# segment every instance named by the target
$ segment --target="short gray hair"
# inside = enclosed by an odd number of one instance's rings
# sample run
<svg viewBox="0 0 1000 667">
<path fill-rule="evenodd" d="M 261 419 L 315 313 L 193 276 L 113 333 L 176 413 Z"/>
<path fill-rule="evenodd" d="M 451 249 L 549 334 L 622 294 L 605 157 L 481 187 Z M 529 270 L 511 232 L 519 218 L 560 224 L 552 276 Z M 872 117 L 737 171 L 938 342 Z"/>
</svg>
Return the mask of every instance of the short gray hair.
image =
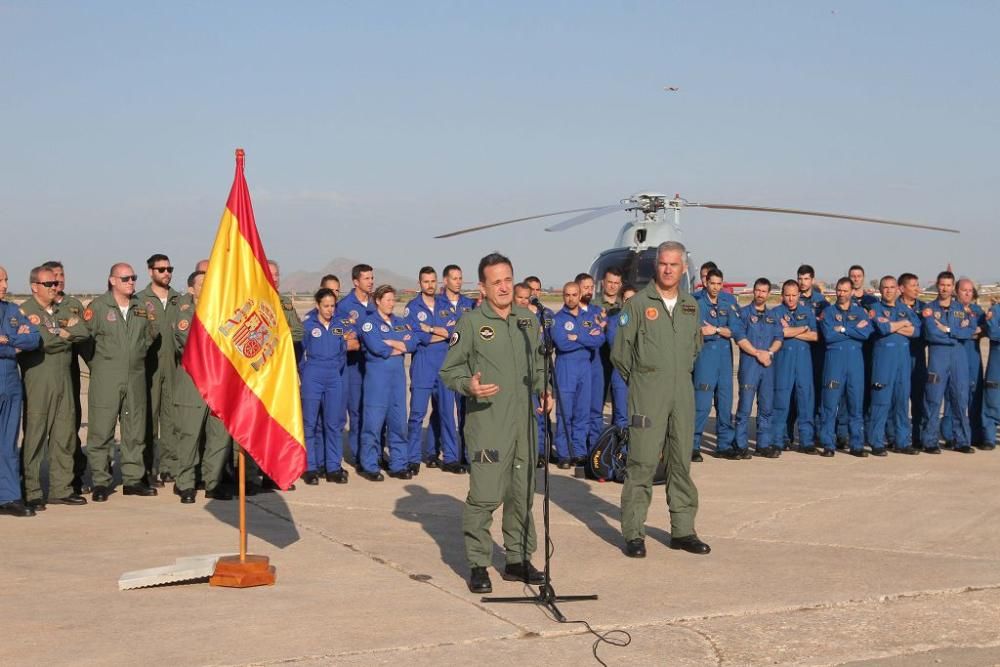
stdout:
<svg viewBox="0 0 1000 667">
<path fill-rule="evenodd" d="M 682 242 L 670 240 L 672 241 L 666 241 L 660 244 L 657 248 L 657 256 L 665 252 L 672 251 L 680 252 L 682 256 L 686 259 L 687 253 L 686 248 Z"/>
</svg>

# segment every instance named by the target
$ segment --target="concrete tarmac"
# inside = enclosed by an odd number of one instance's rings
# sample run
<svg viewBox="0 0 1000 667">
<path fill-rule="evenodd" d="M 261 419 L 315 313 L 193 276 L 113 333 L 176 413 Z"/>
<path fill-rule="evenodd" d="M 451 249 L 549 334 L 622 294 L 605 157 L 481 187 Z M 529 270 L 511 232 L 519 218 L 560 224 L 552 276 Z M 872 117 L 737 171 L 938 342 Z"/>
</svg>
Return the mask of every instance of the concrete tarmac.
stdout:
<svg viewBox="0 0 1000 667">
<path fill-rule="evenodd" d="M 670 550 L 664 487 L 656 487 L 650 515 L 645 560 L 628 560 L 621 552 L 618 485 L 581 480 L 554 468 L 551 475 L 554 589 L 561 594 L 598 593 L 599 601 L 561 604 L 569 619 L 588 621 L 597 632 L 624 629 L 632 635 L 627 648 L 600 644 L 598 654 L 608 665 L 1000 665 L 1000 504 L 1000 452 L 858 459 L 839 453 L 833 460 L 787 452 L 778 460 L 725 461 L 709 457 L 692 467 L 702 498 L 697 531 L 714 549 L 707 557 Z M 237 502 L 199 501 L 182 506 L 167 486 L 156 499 L 112 495 L 108 503 L 79 507 L 52 506 L 31 520 L 0 516 L 0 644 L 4 665 L 242 665 L 246 664 L 573 665 L 593 664 L 593 638 L 582 624 L 557 624 L 537 605 L 487 604 L 468 592 L 460 517 L 469 478 L 425 469 L 413 480 L 370 483 L 352 474 L 349 485 L 321 484 L 248 498 L 251 552 L 268 555 L 277 569 L 276 586 L 244 590 L 220 589 L 197 583 L 119 592 L 116 579 L 122 572 L 172 563 L 176 557 L 237 549 Z M 502 581 L 493 569 L 494 595 L 522 595 L 526 587 Z M 502 551 L 498 545 L 493 562 L 502 568 Z M 540 495 L 534 511 L 541 529 Z"/>
</svg>

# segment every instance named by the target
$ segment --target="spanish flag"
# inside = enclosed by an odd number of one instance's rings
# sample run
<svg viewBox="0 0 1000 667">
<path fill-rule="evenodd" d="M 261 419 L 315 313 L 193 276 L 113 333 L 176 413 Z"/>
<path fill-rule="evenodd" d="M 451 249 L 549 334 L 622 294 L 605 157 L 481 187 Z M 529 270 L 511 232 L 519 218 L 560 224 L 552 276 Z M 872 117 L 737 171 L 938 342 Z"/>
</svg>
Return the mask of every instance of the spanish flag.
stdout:
<svg viewBox="0 0 1000 667">
<path fill-rule="evenodd" d="M 306 455 L 298 376 L 291 335 L 255 224 L 250 197 L 244 174 L 244 151 L 237 148 L 235 177 L 210 256 L 209 266 L 181 361 L 212 412 L 221 419 L 234 439 L 282 489 L 287 489 L 306 468 Z"/>
</svg>

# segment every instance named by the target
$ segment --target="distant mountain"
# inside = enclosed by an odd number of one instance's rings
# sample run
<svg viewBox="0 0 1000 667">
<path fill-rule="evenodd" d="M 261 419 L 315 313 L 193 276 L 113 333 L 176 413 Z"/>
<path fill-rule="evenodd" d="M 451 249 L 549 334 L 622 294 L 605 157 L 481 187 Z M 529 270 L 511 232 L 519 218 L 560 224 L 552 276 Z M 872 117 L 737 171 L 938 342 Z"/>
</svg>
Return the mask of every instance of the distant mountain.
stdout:
<svg viewBox="0 0 1000 667">
<path fill-rule="evenodd" d="M 355 259 L 339 257 L 333 259 L 322 269 L 315 271 L 298 271 L 281 276 L 281 288 L 283 292 L 310 293 L 318 289 L 320 280 L 324 275 L 331 274 L 336 275 L 341 281 L 341 293 L 346 294 L 351 288 L 351 270 L 353 266 L 361 262 Z M 387 283 L 392 285 L 398 289 L 415 290 L 417 281 L 416 276 L 406 277 L 385 268 L 374 266 L 375 282 L 376 286 Z"/>
</svg>

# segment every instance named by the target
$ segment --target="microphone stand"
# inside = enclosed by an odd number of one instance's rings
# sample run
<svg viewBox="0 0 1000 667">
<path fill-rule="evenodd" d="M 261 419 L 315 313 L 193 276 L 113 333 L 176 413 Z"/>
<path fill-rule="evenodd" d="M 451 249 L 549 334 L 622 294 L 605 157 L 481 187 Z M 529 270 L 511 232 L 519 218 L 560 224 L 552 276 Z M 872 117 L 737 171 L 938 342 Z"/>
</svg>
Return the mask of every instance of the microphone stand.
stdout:
<svg viewBox="0 0 1000 667">
<path fill-rule="evenodd" d="M 544 446 L 543 499 L 543 538 L 545 559 L 543 572 L 544 580 L 535 595 L 528 597 L 482 597 L 481 602 L 489 603 L 539 604 L 549 610 L 558 622 L 565 623 L 567 619 L 557 606 L 558 602 L 597 600 L 599 596 L 595 594 L 579 595 L 557 595 L 551 581 L 550 497 L 550 488 L 549 471 L 553 436 L 552 431 L 552 423 L 545 412 Z M 532 304 L 537 307 L 542 336 L 544 389 L 555 388 L 552 377 L 551 360 L 554 348 L 551 338 L 546 332 L 543 305 L 536 299 L 532 299 Z M 531 403 L 532 412 L 535 406 Z M 554 390 L 549 394 L 554 396 Z"/>
</svg>

